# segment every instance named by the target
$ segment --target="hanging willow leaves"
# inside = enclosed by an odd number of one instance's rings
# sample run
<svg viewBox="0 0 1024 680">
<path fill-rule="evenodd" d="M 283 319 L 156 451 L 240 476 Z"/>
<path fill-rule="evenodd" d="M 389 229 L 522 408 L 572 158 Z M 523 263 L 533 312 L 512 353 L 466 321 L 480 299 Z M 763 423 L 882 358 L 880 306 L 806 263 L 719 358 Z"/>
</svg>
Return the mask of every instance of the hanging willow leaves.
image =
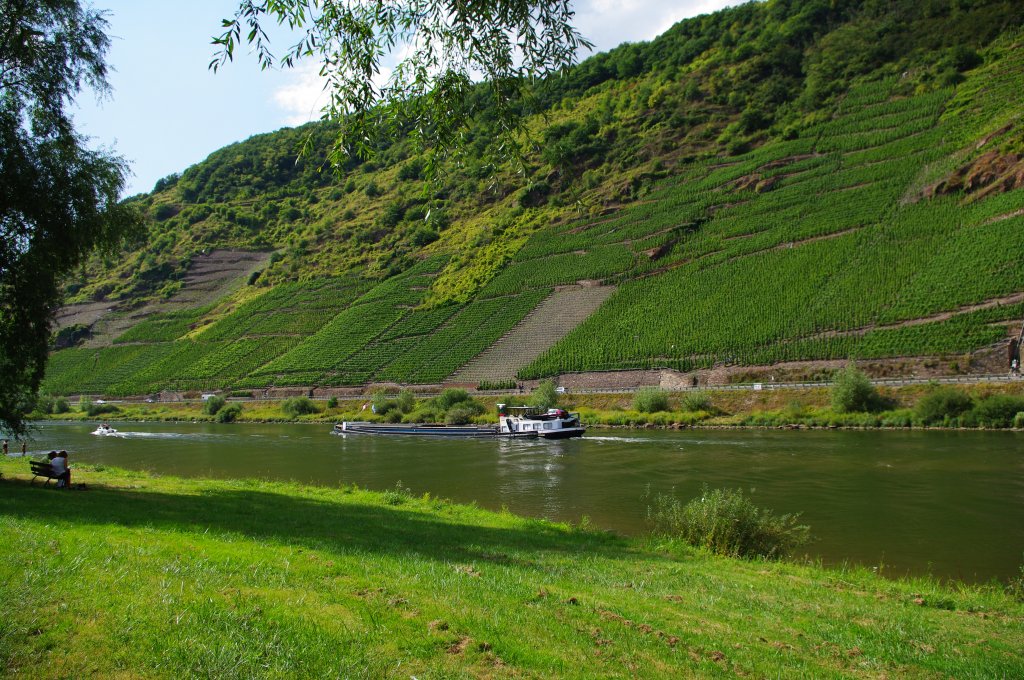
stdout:
<svg viewBox="0 0 1024 680">
<path fill-rule="evenodd" d="M 209 67 L 215 71 L 232 59 L 238 46 L 251 45 L 261 68 L 291 68 L 304 59 L 318 59 L 328 98 L 322 116 L 340 126 L 331 161 L 338 165 L 353 157 L 370 159 L 383 142 L 407 137 L 432 152 L 424 173 L 435 176 L 437 160 L 458 153 L 473 122 L 484 115 L 496 131 L 495 159 L 512 159 L 521 167 L 520 151 L 524 143 L 524 115 L 530 111 L 531 87 L 542 78 L 572 66 L 578 50 L 593 47 L 574 27 L 570 0 L 405 0 L 397 2 L 354 0 L 244 0 L 232 18 L 223 20 L 223 32 L 212 40 L 218 50 Z M 273 53 L 267 29 L 273 23 L 299 37 L 279 58 Z M 388 74 L 387 64 L 397 62 Z"/>
</svg>

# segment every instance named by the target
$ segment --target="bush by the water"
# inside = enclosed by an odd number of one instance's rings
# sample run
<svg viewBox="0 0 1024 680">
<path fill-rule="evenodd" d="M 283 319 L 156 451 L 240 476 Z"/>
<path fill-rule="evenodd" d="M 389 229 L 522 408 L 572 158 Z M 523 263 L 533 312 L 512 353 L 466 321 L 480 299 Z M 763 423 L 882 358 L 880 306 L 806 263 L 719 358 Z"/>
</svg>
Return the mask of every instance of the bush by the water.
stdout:
<svg viewBox="0 0 1024 680">
<path fill-rule="evenodd" d="M 204 414 L 212 416 L 217 414 L 224 406 L 226 402 L 225 398 L 220 396 L 212 396 L 205 400 L 202 410 Z"/>
<path fill-rule="evenodd" d="M 84 412 L 90 417 L 94 417 L 105 414 L 112 414 L 121 411 L 118 407 L 112 404 L 106 404 L 96 403 L 89 401 L 82 401 L 80 404 L 80 410 Z"/>
<path fill-rule="evenodd" d="M 241 404 L 237 403 L 234 403 L 219 410 L 216 415 L 217 422 L 222 423 L 228 423 L 235 422 L 241 413 L 243 408 Z"/>
<path fill-rule="evenodd" d="M 809 526 L 798 524 L 799 514 L 776 515 L 770 510 L 759 508 L 746 498 L 741 490 L 710 490 L 704 487 L 701 496 L 684 504 L 672 494 L 656 494 L 648 508 L 648 519 L 655 534 L 682 539 L 692 545 L 704 548 L 721 555 L 749 558 L 760 557 L 776 559 L 787 556 L 810 541 Z"/>
<path fill-rule="evenodd" d="M 466 390 L 457 388 L 445 388 L 435 399 L 436 405 L 441 409 L 446 411 L 456 404 L 462 403 L 470 400 L 470 396 Z"/>
<path fill-rule="evenodd" d="M 435 409 L 444 413 L 444 422 L 451 425 L 461 425 L 470 423 L 474 417 L 483 413 L 485 409 L 482 404 L 471 398 L 466 390 L 455 388 L 447 388 L 432 400 L 432 404 L 427 404 L 417 408 L 409 415 L 416 416 L 421 412 L 426 413 Z M 433 409 L 428 408 L 432 405 Z"/>
<path fill-rule="evenodd" d="M 389 422 L 400 422 L 403 416 L 413 411 L 416 404 L 415 396 L 410 390 L 404 389 L 394 396 L 390 396 L 384 391 L 375 392 L 372 399 L 373 412 Z"/>
<path fill-rule="evenodd" d="M 1016 421 L 1017 414 L 1024 411 L 1024 397 L 998 394 L 988 396 L 978 400 L 973 409 L 960 417 L 961 425 L 968 427 L 1003 428 L 1013 427 Z"/>
<path fill-rule="evenodd" d="M 697 412 L 701 411 L 708 412 L 712 411 L 713 405 L 710 397 L 706 392 L 700 391 L 692 391 L 684 394 L 681 399 L 681 407 L 688 412 Z"/>
<path fill-rule="evenodd" d="M 484 410 L 482 406 L 476 402 L 468 401 L 459 404 L 449 409 L 446 414 L 445 419 L 446 424 L 453 425 L 465 425 L 471 423 L 474 417 L 481 414 Z"/>
<path fill-rule="evenodd" d="M 400 411 L 404 414 L 410 413 L 414 408 L 416 404 L 416 400 L 414 395 L 409 389 L 402 389 L 399 393 L 396 399 L 396 403 Z"/>
<path fill-rule="evenodd" d="M 913 409 L 917 421 L 924 425 L 943 424 L 951 424 L 952 419 L 959 418 L 962 414 L 971 410 L 974 404 L 972 398 L 961 390 L 952 387 L 936 388 L 920 399 Z"/>
<path fill-rule="evenodd" d="M 282 410 L 289 418 L 296 418 L 302 415 L 317 413 L 319 411 L 313 401 L 306 397 L 294 397 L 285 400 L 282 405 Z"/>
<path fill-rule="evenodd" d="M 866 412 L 875 410 L 879 408 L 881 400 L 876 390 L 866 375 L 851 363 L 836 375 L 831 394 L 832 409 L 839 413 Z"/>
<path fill-rule="evenodd" d="M 633 400 L 633 409 L 642 413 L 651 413 L 669 410 L 669 396 L 667 392 L 661 389 L 654 387 L 641 387 L 635 394 Z"/>
</svg>

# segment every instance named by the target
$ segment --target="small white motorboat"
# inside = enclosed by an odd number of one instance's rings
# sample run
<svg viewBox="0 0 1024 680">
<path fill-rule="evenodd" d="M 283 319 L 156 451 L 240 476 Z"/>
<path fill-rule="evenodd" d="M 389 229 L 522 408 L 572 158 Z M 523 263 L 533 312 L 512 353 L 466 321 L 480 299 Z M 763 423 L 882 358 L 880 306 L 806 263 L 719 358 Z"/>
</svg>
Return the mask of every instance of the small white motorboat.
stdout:
<svg viewBox="0 0 1024 680">
<path fill-rule="evenodd" d="M 90 434 L 97 435 L 115 435 L 118 433 L 117 430 L 111 427 L 107 424 L 103 423 L 95 430 Z"/>
</svg>

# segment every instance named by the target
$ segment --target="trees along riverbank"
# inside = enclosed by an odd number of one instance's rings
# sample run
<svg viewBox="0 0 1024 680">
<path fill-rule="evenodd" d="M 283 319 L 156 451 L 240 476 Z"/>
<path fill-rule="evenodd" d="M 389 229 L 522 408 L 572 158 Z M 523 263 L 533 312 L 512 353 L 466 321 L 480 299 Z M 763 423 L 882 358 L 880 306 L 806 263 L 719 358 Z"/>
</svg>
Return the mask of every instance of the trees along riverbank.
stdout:
<svg viewBox="0 0 1024 680">
<path fill-rule="evenodd" d="M 76 481 L 88 484 L 85 492 L 30 487 L 24 460 L 0 461 L 0 593 L 6 614 L 0 622 L 0 663 L 5 672 L 38 677 L 123 674 L 144 676 L 337 674 L 379 677 L 458 675 L 498 677 L 672 677 L 721 673 L 779 676 L 1021 677 L 1024 673 L 1024 605 L 1002 586 L 972 587 L 926 580 L 890 581 L 864 570 L 829 570 L 807 565 L 718 557 L 669 539 L 626 539 L 588 529 L 481 510 L 402 490 L 374 494 L 351 486 L 333 489 L 257 481 L 186 480 L 83 465 L 76 466 Z"/>
<path fill-rule="evenodd" d="M 896 428 L 919 427 L 975 428 L 1024 428 L 1024 392 L 1024 382 L 954 386 L 931 384 L 879 388 L 859 397 L 854 389 L 851 404 L 837 403 L 837 387 L 803 389 L 666 391 L 645 387 L 635 393 L 595 394 L 545 394 L 540 388 L 533 394 L 478 394 L 450 388 L 434 398 L 419 398 L 411 392 L 397 389 L 354 398 L 262 400 L 152 403 L 124 402 L 99 404 L 91 402 L 66 403 L 55 409 L 60 400 L 42 398 L 33 416 L 37 419 L 126 420 L 204 420 L 224 422 L 298 421 L 331 423 L 343 420 L 362 420 L 400 422 L 496 423 L 496 403 L 510 404 L 540 402 L 580 412 L 588 427 L 674 428 L 693 427 L 815 427 Z"/>
</svg>

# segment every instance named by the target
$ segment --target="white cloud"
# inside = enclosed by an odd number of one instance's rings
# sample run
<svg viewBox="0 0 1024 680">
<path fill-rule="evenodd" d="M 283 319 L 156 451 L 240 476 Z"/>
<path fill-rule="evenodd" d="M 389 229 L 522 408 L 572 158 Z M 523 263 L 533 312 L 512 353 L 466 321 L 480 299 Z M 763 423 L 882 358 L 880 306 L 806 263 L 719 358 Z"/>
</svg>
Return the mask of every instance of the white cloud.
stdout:
<svg viewBox="0 0 1024 680">
<path fill-rule="evenodd" d="M 321 109 L 327 102 L 327 96 L 324 90 L 325 79 L 319 75 L 319 63 L 310 60 L 301 63 L 289 72 L 292 76 L 287 84 L 279 87 L 272 92 L 272 100 L 285 114 L 283 123 L 296 126 L 319 118 Z"/>
<path fill-rule="evenodd" d="M 577 27 L 585 37 L 595 44 L 595 52 L 607 51 L 625 42 L 648 41 L 667 30 L 674 24 L 683 19 L 716 11 L 724 7 L 738 5 L 744 0 L 690 0 L 682 2 L 666 2 L 662 0 L 580 0 L 575 6 Z M 580 55 L 583 59 L 588 55 Z"/>
<path fill-rule="evenodd" d="M 297 126 L 320 118 L 321 110 L 328 102 L 328 93 L 323 89 L 328 80 L 319 74 L 321 63 L 311 56 L 294 68 L 284 73 L 292 74 L 288 83 L 277 88 L 271 94 L 272 100 L 284 114 L 283 124 Z M 391 76 L 393 70 L 388 66 L 382 66 L 381 70 L 373 79 L 374 88 L 379 92 Z M 399 57 L 405 57 L 404 51 Z"/>
</svg>

